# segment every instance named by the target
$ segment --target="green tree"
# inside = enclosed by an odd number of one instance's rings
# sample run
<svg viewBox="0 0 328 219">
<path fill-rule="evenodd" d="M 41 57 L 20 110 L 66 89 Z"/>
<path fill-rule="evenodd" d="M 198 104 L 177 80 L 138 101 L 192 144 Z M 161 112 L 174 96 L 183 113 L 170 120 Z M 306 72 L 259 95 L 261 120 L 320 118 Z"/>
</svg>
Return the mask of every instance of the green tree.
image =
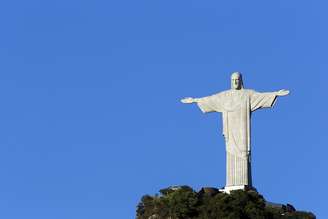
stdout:
<svg viewBox="0 0 328 219">
<path fill-rule="evenodd" d="M 160 195 L 152 196 L 147 195 L 143 196 L 137 207 L 137 219 L 315 219 L 316 217 L 311 213 L 296 211 L 291 205 L 275 206 L 266 206 L 266 202 L 262 195 L 253 190 L 247 191 L 237 190 L 228 194 L 220 192 L 216 189 L 203 189 L 198 193 L 188 186 L 181 186 L 179 187 L 171 187 L 160 190 Z"/>
</svg>

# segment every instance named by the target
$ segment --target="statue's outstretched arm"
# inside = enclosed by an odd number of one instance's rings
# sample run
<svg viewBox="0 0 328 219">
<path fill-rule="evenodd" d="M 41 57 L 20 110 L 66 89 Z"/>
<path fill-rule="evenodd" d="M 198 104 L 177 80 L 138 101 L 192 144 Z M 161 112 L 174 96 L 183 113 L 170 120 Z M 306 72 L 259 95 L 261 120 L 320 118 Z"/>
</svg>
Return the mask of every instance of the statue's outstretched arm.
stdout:
<svg viewBox="0 0 328 219">
<path fill-rule="evenodd" d="M 197 103 L 199 99 L 200 98 L 196 98 L 189 97 L 181 99 L 181 102 L 186 104 Z"/>
<path fill-rule="evenodd" d="M 283 89 L 276 92 L 277 97 L 278 96 L 285 96 L 289 94 L 291 92 L 288 90 Z"/>
<path fill-rule="evenodd" d="M 218 94 L 200 98 L 191 98 L 193 97 L 183 98 L 181 101 L 181 102 L 187 104 L 196 103 L 203 113 L 214 112 L 220 112 L 222 111 L 221 106 L 220 99 Z"/>
</svg>

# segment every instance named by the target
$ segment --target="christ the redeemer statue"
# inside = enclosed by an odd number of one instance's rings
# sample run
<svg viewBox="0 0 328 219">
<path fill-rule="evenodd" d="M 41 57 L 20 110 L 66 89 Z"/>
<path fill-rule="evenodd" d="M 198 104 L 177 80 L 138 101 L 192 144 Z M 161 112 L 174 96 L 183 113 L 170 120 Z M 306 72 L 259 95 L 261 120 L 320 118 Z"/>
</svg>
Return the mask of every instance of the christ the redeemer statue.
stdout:
<svg viewBox="0 0 328 219">
<path fill-rule="evenodd" d="M 185 98 L 181 100 L 184 103 L 196 103 L 202 111 L 203 113 L 214 112 L 221 112 L 223 121 L 223 134 L 225 138 L 226 148 L 226 185 L 224 191 L 229 193 L 232 190 L 252 188 L 251 163 L 251 133 L 251 113 L 258 109 L 265 108 L 273 106 L 278 96 L 284 96 L 289 94 L 289 90 L 282 90 L 275 92 L 258 92 L 248 89 L 244 89 L 243 85 L 242 76 L 239 72 L 236 72 L 231 75 L 231 89 L 207 97 L 199 98 Z"/>
</svg>

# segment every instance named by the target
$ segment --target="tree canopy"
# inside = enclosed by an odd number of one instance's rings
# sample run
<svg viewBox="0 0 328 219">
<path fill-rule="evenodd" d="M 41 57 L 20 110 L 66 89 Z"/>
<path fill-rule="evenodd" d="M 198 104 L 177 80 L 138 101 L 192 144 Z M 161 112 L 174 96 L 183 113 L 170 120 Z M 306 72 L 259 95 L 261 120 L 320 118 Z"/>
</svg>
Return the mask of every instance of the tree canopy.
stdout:
<svg viewBox="0 0 328 219">
<path fill-rule="evenodd" d="M 160 194 L 154 196 L 146 195 L 142 197 L 140 202 L 137 207 L 137 219 L 314 219 L 316 218 L 314 214 L 308 212 L 296 211 L 292 205 L 276 205 L 270 204 L 255 190 L 244 191 L 240 190 L 232 191 L 231 194 L 221 193 L 218 189 L 212 188 L 204 188 L 197 192 L 187 186 L 180 186 L 178 187 L 171 187 L 160 190 Z"/>
</svg>

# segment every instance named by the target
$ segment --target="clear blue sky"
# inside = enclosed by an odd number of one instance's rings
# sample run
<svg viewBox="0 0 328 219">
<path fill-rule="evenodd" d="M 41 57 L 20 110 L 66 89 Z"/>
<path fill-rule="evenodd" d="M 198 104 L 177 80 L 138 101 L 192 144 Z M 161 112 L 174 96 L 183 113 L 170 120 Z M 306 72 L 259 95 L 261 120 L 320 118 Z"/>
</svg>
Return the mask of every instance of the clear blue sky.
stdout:
<svg viewBox="0 0 328 219">
<path fill-rule="evenodd" d="M 327 112 L 328 52 L 327 1 L 303 1 L 297 0 L 259 1 L 132 0 L 110 1 L 101 0 L 85 1 L 63 0 L 52 1 L 34 0 L 13 0 L 0 2 L 0 218 L 13 219 L 125 219 L 134 218 L 136 205 L 143 194 L 156 194 L 159 189 L 174 185 L 189 185 L 196 189 L 206 186 L 222 187 L 225 180 L 225 154 L 220 114 L 203 115 L 197 107 L 180 103 L 179 99 L 186 96 L 201 97 L 230 88 L 230 73 L 237 70 L 243 72 L 245 87 L 261 91 L 272 91 L 286 88 L 291 90 L 291 96 L 279 98 L 274 108 L 258 111 L 253 115 L 253 176 L 255 186 L 267 199 L 274 202 L 291 203 L 298 209 L 311 210 L 320 218 L 327 218 L 328 176 Z"/>
</svg>

